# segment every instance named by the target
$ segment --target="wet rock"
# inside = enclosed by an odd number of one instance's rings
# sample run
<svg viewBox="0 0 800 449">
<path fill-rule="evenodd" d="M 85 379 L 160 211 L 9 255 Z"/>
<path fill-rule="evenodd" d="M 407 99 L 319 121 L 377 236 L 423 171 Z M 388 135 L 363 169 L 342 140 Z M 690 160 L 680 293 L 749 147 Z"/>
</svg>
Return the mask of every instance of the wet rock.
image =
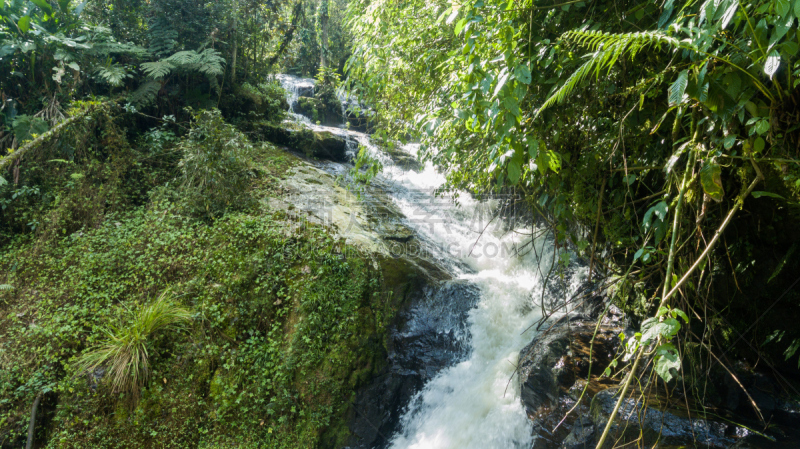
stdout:
<svg viewBox="0 0 800 449">
<path fill-rule="evenodd" d="M 387 447 L 391 436 L 399 429 L 401 416 L 412 399 L 430 379 L 443 369 L 469 356 L 469 337 L 465 323 L 466 314 L 478 301 L 479 293 L 473 285 L 463 281 L 452 280 L 424 287 L 420 293 L 414 293 L 405 306 L 399 312 L 390 333 L 386 366 L 372 381 L 358 392 L 353 407 L 355 411 L 350 427 L 353 435 L 346 446 L 352 449 L 381 449 Z"/>
<path fill-rule="evenodd" d="M 638 443 L 649 448 L 657 443 L 661 445 L 688 446 L 698 446 L 708 448 L 728 448 L 737 441 L 727 436 L 735 432 L 736 426 L 728 423 L 718 422 L 679 415 L 679 410 L 661 410 L 653 406 L 644 407 L 637 396 L 624 399 L 610 430 L 605 447 L 611 448 L 615 444 L 622 444 L 642 438 Z M 600 392 L 593 397 L 590 412 L 598 436 L 602 433 L 618 399 L 616 395 L 618 388 L 614 387 Z"/>
<path fill-rule="evenodd" d="M 544 449 L 593 447 L 595 431 L 592 423 L 582 418 L 588 415 L 590 398 L 600 391 L 617 384 L 600 376 L 613 358 L 619 343 L 618 335 L 622 330 L 617 321 L 619 310 L 613 310 L 600 326 L 593 345 L 591 340 L 595 330 L 595 321 L 589 319 L 596 316 L 604 309 L 588 305 L 580 310 L 578 315 L 563 318 L 548 329 L 547 325 L 520 354 L 519 368 L 521 399 L 534 428 L 534 449 Z M 602 298 L 594 298 L 586 303 L 602 303 Z M 585 386 L 587 391 L 583 399 L 580 398 Z M 587 388 L 585 379 L 591 379 Z M 566 414 L 575 407 L 571 414 Z"/>
<path fill-rule="evenodd" d="M 347 157 L 346 153 L 347 149 L 346 140 L 342 135 L 336 134 L 329 131 L 313 131 L 313 140 L 308 147 L 304 149 L 306 154 L 319 159 L 323 159 L 340 162 L 347 162 Z"/>
<path fill-rule="evenodd" d="M 571 431 L 564 440 L 561 446 L 562 449 L 594 449 L 595 435 L 595 428 L 591 420 L 586 417 L 580 417 L 573 423 Z"/>
<path fill-rule="evenodd" d="M 276 144 L 281 145 L 302 153 L 309 157 L 337 162 L 347 162 L 347 146 L 345 136 L 325 130 L 316 131 L 305 127 L 300 124 L 292 122 L 285 122 L 280 125 L 264 124 L 258 132 L 260 137 Z"/>
</svg>

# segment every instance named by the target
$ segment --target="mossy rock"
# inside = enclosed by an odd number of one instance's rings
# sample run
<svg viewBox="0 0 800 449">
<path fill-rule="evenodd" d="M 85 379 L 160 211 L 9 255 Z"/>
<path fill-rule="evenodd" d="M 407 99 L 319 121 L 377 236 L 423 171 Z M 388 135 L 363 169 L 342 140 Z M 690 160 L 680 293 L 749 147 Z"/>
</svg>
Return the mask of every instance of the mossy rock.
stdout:
<svg viewBox="0 0 800 449">
<path fill-rule="evenodd" d="M 340 162 L 347 161 L 346 152 L 347 148 L 344 136 L 328 131 L 314 131 L 295 123 L 285 122 L 279 125 L 264 124 L 258 132 L 261 138 L 303 153 L 309 157 Z"/>
</svg>

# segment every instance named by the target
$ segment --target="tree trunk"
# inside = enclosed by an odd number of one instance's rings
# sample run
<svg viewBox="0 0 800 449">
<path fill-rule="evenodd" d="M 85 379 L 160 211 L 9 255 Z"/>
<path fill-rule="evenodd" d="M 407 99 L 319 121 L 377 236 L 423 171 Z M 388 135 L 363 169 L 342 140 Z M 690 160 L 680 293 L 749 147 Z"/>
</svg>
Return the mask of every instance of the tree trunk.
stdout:
<svg viewBox="0 0 800 449">
<path fill-rule="evenodd" d="M 34 434 L 37 410 L 42 398 L 42 393 L 39 393 L 35 399 L 32 407 L 29 425 L 26 445 L 26 449 L 32 449 L 33 446 Z"/>
<path fill-rule="evenodd" d="M 328 43 L 328 30 L 329 14 L 328 10 L 329 4 L 329 0 L 322 0 L 320 4 L 320 17 L 321 39 L 321 47 L 320 69 L 327 67 Z"/>
<path fill-rule="evenodd" d="M 233 46 L 231 66 L 231 86 L 235 85 L 236 72 L 237 58 L 238 45 L 237 40 L 237 27 L 238 11 L 238 7 L 235 7 L 233 13 L 233 26 L 232 30 L 233 36 L 232 43 L 233 41 Z"/>
</svg>

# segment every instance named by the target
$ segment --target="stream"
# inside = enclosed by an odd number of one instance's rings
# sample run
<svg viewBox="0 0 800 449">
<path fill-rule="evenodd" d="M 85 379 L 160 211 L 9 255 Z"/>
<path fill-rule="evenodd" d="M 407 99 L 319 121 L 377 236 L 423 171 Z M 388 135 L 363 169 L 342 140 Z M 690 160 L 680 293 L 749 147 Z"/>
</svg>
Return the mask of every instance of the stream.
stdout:
<svg viewBox="0 0 800 449">
<path fill-rule="evenodd" d="M 369 136 L 337 127 L 322 127 L 299 117 L 307 126 L 346 135 L 350 154 L 362 145 L 385 167 L 372 183 L 374 187 L 382 190 L 402 213 L 404 224 L 413 230 L 415 238 L 429 254 L 450 271 L 453 279 L 428 296 L 429 300 L 416 307 L 402 332 L 410 335 L 433 331 L 445 341 L 443 355 L 429 356 L 443 362 L 437 367 L 421 367 L 430 370 L 424 383 L 403 407 L 392 435 L 385 435 L 374 447 L 434 449 L 439 448 L 530 448 L 532 440 L 531 426 L 520 400 L 515 370 L 519 353 L 533 338 L 535 330 L 526 330 L 541 317 L 539 300 L 576 290 L 586 276 L 586 270 L 581 268 L 571 270 L 560 290 L 546 289 L 543 280 L 555 258 L 552 240 L 544 237 L 533 239 L 534 229 L 517 225 L 512 198 L 479 199 L 461 191 L 456 201 L 450 196 L 436 196 L 435 191 L 446 179 L 429 164 L 413 169 L 395 163 L 393 158 L 371 142 Z M 288 93 L 287 98 L 292 108 L 311 80 L 282 75 L 279 79 Z M 351 165 L 326 162 L 324 168 L 337 175 L 347 174 Z M 420 147 L 412 144 L 400 148 L 406 154 L 415 156 Z M 424 350 L 439 351 L 435 347 L 423 346 Z M 400 241 L 397 251 L 407 250 Z M 420 354 L 422 360 L 430 354 Z"/>
</svg>

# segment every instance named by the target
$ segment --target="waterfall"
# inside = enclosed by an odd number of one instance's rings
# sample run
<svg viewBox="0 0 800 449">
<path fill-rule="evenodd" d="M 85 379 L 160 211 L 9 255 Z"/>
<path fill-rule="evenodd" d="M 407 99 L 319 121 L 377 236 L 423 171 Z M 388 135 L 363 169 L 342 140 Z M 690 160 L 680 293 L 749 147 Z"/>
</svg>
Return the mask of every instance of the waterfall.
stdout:
<svg viewBox="0 0 800 449">
<path fill-rule="evenodd" d="M 444 265 L 450 267 L 458 281 L 471 284 L 480 293 L 476 305 L 470 309 L 459 326 L 467 331 L 454 333 L 460 345 L 469 349 L 465 357 L 454 358 L 452 365 L 439 371 L 411 400 L 401 418 L 400 430 L 386 442 L 393 449 L 487 449 L 530 448 L 532 441 L 532 427 L 521 403 L 515 372 L 519 351 L 531 341 L 535 332 L 527 329 L 542 316 L 538 304 L 541 298 L 553 300 L 552 293 L 544 292 L 544 275 L 559 258 L 551 239 L 544 237 L 534 238 L 535 227 L 517 227 L 513 208 L 507 208 L 515 199 L 496 196 L 486 200 L 475 198 L 465 192 L 459 193 L 457 205 L 450 196 L 438 196 L 435 191 L 444 184 L 446 178 L 429 163 L 417 171 L 394 163 L 392 157 L 372 143 L 368 135 L 343 129 L 307 125 L 314 129 L 336 130 L 347 135 L 348 150 L 354 154 L 359 145 L 383 164 L 384 170 L 372 183 L 384 191 L 404 214 L 406 225 L 416 232 L 417 240 L 426 243 L 428 251 Z M 573 293 L 586 278 L 586 268 L 577 268 L 564 278 L 561 295 Z M 346 173 L 350 167 L 328 162 L 326 166 L 336 173 Z M 406 145 L 399 150 L 416 157 L 419 145 Z M 440 329 L 445 334 L 453 329 Z"/>
<path fill-rule="evenodd" d="M 537 304 L 542 295 L 544 273 L 548 273 L 555 249 L 551 240 L 544 238 L 532 240 L 533 228 L 513 228 L 514 210 L 502 209 L 503 197 L 483 201 L 461 192 L 458 206 L 448 197 L 437 197 L 433 192 L 446 181 L 429 163 L 419 172 L 398 167 L 364 136 L 361 143 L 384 164 L 384 172 L 378 178 L 407 219 L 421 237 L 435 244 L 456 269 L 457 278 L 474 284 L 480 291 L 480 300 L 467 314 L 466 327 L 469 333 L 459 337 L 471 350 L 466 358 L 443 370 L 412 399 L 401 421 L 402 430 L 392 437 L 389 447 L 396 449 L 486 449 L 529 448 L 531 443 L 531 425 L 520 402 L 518 384 L 514 376 L 519 352 L 534 336 L 533 331 L 524 331 L 541 316 Z M 565 291 L 575 292 L 585 279 L 586 271 L 583 267 L 566 278 Z M 402 148 L 409 153 L 418 152 L 418 146 L 410 145 Z"/>
<path fill-rule="evenodd" d="M 303 96 L 313 97 L 316 81 L 309 78 L 301 78 L 286 74 L 280 74 L 275 77 L 280 83 L 283 88 L 286 92 L 286 99 L 289 105 L 289 113 L 297 122 L 311 123 L 308 118 L 300 114 L 296 113 L 295 108 L 300 97 Z"/>
</svg>

